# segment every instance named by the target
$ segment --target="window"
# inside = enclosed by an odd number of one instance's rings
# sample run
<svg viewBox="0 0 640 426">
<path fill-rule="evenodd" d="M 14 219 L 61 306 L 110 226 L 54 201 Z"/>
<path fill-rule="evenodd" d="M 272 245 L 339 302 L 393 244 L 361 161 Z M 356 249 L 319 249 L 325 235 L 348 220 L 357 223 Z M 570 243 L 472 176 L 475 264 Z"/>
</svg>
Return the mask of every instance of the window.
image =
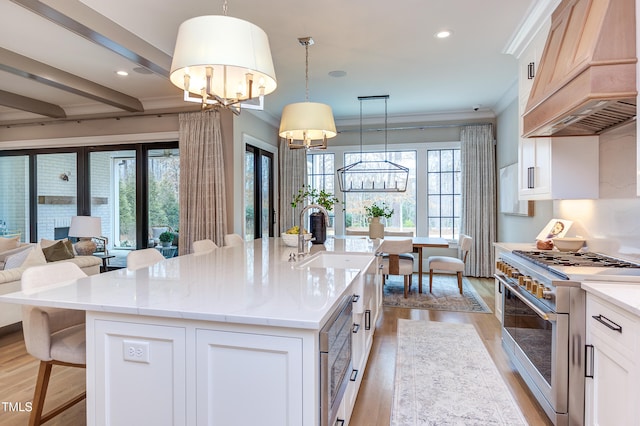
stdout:
<svg viewBox="0 0 640 426">
<path fill-rule="evenodd" d="M 29 157 L 25 155 L 0 157 L 0 237 L 12 237 L 19 234 L 21 241 L 26 242 L 30 241 L 30 220 L 29 197 L 30 178 L 29 175 Z"/>
<path fill-rule="evenodd" d="M 427 151 L 427 174 L 428 236 L 455 239 L 460 232 L 461 214 L 461 164 L 460 149 L 439 149 Z"/>
<path fill-rule="evenodd" d="M 357 161 L 380 161 L 387 160 L 408 168 L 409 174 L 406 192 L 345 192 L 345 227 L 347 231 L 361 231 L 368 230 L 368 221 L 364 208 L 375 202 L 384 202 L 393 209 L 394 213 L 390 219 L 386 219 L 385 229 L 389 231 L 412 231 L 416 236 L 416 167 L 417 151 L 399 151 L 356 153 L 344 153 L 344 164 L 351 164 Z"/>
<path fill-rule="evenodd" d="M 329 193 L 336 195 L 335 180 L 335 155 L 332 153 L 325 153 L 315 154 L 307 154 L 307 185 L 319 191 L 324 190 Z M 340 206 L 336 205 L 333 210 L 329 212 L 329 223 L 328 234 L 335 234 L 335 215 L 337 208 L 339 212 Z"/>
</svg>

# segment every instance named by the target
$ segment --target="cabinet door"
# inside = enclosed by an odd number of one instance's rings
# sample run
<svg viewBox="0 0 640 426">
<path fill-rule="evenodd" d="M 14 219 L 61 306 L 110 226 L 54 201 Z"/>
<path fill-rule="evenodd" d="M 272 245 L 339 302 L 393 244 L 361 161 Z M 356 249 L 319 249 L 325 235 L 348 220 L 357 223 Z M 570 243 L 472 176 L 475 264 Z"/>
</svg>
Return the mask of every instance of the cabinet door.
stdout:
<svg viewBox="0 0 640 426">
<path fill-rule="evenodd" d="M 587 342 L 586 367 L 587 377 L 585 383 L 585 424 L 590 425 L 613 425 L 617 426 L 636 425 L 640 416 L 638 401 L 640 397 L 640 371 L 637 357 L 640 327 L 636 317 L 601 299 L 588 294 L 586 315 L 587 325 Z"/>
<path fill-rule="evenodd" d="M 636 406 L 640 395 L 634 390 L 633 375 L 635 366 L 630 360 L 611 348 L 604 340 L 592 336 L 593 354 L 593 378 L 586 378 L 585 401 L 585 421 L 587 425 L 615 426 L 636 425 L 638 419 Z"/>
<path fill-rule="evenodd" d="M 522 199 L 531 199 L 550 192 L 550 185 L 551 173 L 550 166 L 551 146 L 549 138 L 520 139 L 519 160 L 519 197 Z"/>
<path fill-rule="evenodd" d="M 93 324 L 93 348 L 88 349 L 88 358 L 96 361 L 87 364 L 87 388 L 95 388 L 95 395 L 88 395 L 87 404 L 88 424 L 95 425 L 187 425 L 186 400 L 186 356 L 185 352 L 186 330 L 182 327 L 177 327 L 102 320 L 96 320 Z M 92 325 L 88 321 L 88 329 Z"/>
<path fill-rule="evenodd" d="M 302 339 L 290 337 L 200 329 L 196 333 L 196 391 L 197 425 L 284 425 L 295 426 L 305 424 L 303 417 L 303 380 Z"/>
</svg>

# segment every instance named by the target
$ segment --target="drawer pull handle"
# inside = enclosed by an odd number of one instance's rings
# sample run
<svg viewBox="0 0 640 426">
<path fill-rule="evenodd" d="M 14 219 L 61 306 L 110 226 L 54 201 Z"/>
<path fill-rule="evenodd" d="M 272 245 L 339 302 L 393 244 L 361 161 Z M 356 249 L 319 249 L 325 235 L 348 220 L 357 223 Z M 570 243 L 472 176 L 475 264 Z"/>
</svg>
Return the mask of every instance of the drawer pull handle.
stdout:
<svg viewBox="0 0 640 426">
<path fill-rule="evenodd" d="M 612 330 L 622 333 L 622 327 L 604 316 L 600 314 L 601 315 L 596 315 L 592 316 L 592 318 L 601 323 Z"/>
<path fill-rule="evenodd" d="M 361 325 L 356 323 L 354 324 L 353 325 L 352 332 L 354 333 L 358 333 L 360 326 Z"/>
<path fill-rule="evenodd" d="M 594 378 L 594 346 L 587 344 L 585 347 L 585 378 Z M 591 362 L 587 362 L 588 359 Z"/>
<path fill-rule="evenodd" d="M 360 297 L 360 295 L 354 294 L 352 298 L 352 302 L 355 303 L 357 303 L 359 301 Z"/>
<path fill-rule="evenodd" d="M 335 425 L 338 426 L 344 426 L 345 420 L 339 418 L 337 419 L 336 420 Z"/>
<path fill-rule="evenodd" d="M 358 373 L 359 370 L 355 369 L 352 369 L 352 374 L 351 372 L 350 378 L 349 380 L 353 382 L 356 381 Z"/>
<path fill-rule="evenodd" d="M 371 329 L 371 310 L 366 310 L 365 313 L 365 330 L 367 330 L 367 331 Z"/>
<path fill-rule="evenodd" d="M 533 167 L 528 167 L 527 172 L 527 189 L 531 189 L 535 188 L 535 168 Z"/>
</svg>

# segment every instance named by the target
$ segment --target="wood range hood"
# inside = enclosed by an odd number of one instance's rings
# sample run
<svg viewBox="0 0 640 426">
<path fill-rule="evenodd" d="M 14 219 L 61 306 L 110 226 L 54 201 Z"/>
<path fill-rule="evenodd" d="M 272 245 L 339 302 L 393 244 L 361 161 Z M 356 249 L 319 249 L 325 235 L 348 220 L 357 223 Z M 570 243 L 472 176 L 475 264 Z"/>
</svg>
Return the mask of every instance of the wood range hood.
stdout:
<svg viewBox="0 0 640 426">
<path fill-rule="evenodd" d="M 551 27 L 523 116 L 523 137 L 598 135 L 608 129 L 622 125 L 634 120 L 636 115 L 636 61 L 635 0 L 563 0 L 553 13 Z"/>
</svg>

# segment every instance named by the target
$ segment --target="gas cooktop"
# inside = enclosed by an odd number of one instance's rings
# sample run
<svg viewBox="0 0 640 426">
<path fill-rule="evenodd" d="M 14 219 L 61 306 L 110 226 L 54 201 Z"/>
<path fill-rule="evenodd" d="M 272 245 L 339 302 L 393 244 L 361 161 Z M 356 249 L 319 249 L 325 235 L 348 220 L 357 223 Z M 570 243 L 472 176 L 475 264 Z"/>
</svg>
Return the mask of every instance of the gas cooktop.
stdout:
<svg viewBox="0 0 640 426">
<path fill-rule="evenodd" d="M 616 258 L 599 253 L 587 252 L 567 252 L 545 251 L 528 251 L 514 250 L 513 254 L 525 259 L 566 279 L 596 279 L 600 280 L 607 279 L 607 276 L 613 277 L 620 276 L 636 277 L 640 276 L 640 264 Z"/>
<path fill-rule="evenodd" d="M 525 258 L 541 266 L 551 265 L 589 267 L 631 268 L 640 268 L 640 264 L 638 264 L 597 253 L 589 252 L 564 252 L 542 251 L 523 251 L 515 250 L 514 254 Z"/>
</svg>

